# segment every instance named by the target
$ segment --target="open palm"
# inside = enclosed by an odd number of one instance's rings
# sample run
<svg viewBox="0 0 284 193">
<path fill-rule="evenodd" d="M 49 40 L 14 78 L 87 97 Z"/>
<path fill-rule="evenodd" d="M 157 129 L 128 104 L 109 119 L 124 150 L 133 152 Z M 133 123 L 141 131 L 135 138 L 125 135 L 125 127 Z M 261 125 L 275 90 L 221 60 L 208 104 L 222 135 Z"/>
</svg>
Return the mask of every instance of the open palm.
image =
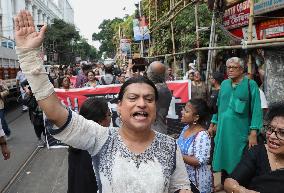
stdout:
<svg viewBox="0 0 284 193">
<path fill-rule="evenodd" d="M 44 37 L 45 32 L 47 28 L 45 24 L 41 29 L 40 32 L 37 32 L 34 25 L 33 18 L 29 12 L 24 10 L 19 12 L 14 19 L 15 23 L 15 36 L 16 44 L 18 47 L 29 48 L 36 48 L 40 46 L 42 44 Z"/>
</svg>

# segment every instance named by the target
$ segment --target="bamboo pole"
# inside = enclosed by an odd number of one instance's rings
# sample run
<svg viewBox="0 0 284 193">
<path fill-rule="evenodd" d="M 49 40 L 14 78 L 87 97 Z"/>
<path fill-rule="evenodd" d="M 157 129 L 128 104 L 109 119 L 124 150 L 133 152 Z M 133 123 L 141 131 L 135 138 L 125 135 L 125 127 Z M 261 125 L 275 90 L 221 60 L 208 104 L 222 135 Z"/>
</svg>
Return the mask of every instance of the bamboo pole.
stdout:
<svg viewBox="0 0 284 193">
<path fill-rule="evenodd" d="M 172 40 L 173 52 L 172 50 L 173 54 L 174 62 L 174 66 L 176 69 L 176 54 L 175 56 L 176 52 L 175 42 L 174 31 L 173 22 L 171 22 L 171 28 Z"/>
<path fill-rule="evenodd" d="M 151 24 L 151 0 L 149 0 L 148 3 L 149 8 L 148 11 L 149 9 L 148 13 L 149 17 L 148 19 L 149 21 L 148 26 L 150 30 Z M 151 56 L 151 34 L 149 33 L 150 34 L 149 43 L 148 55 Z"/>
<path fill-rule="evenodd" d="M 158 13 L 157 9 L 158 5 L 157 4 L 157 0 L 155 0 L 155 11 L 156 15 L 155 13 L 156 17 L 156 23 L 158 19 Z M 149 29 L 150 29 L 150 28 L 149 27 Z"/>
<path fill-rule="evenodd" d="M 209 47 L 214 47 L 215 45 L 216 28 L 216 14 L 217 0 L 214 1 L 213 12 L 211 24 L 211 29 L 210 38 Z M 208 53 L 207 67 L 206 76 L 206 83 L 208 83 L 209 75 L 212 71 L 213 55 L 213 50 L 209 50 Z"/>
<path fill-rule="evenodd" d="M 154 28 L 150 30 L 150 34 L 151 33 L 157 30 L 163 25 L 167 22 L 174 19 L 178 14 L 190 5 L 192 5 L 192 2 L 191 2 L 189 3 L 185 6 L 186 7 L 181 8 L 178 12 L 171 17 L 168 18 L 158 25 L 154 27 Z"/>
<path fill-rule="evenodd" d="M 250 42 L 251 44 L 253 37 L 253 24 L 254 20 L 253 16 L 254 12 L 254 0 L 250 0 L 249 2 L 250 8 L 249 22 L 248 29 L 248 42 Z M 248 65 L 248 77 L 251 78 L 252 78 L 252 54 L 249 54 L 248 62 L 247 67 Z"/>
<path fill-rule="evenodd" d="M 261 44 L 247 45 L 248 46 L 244 48 L 242 45 L 228 46 L 212 47 L 208 47 L 194 48 L 186 51 L 180 52 L 173 54 L 168 54 L 160 55 L 149 57 L 143 57 L 146 58 L 153 58 L 169 56 L 180 55 L 194 52 L 199 51 L 217 50 L 224 50 L 241 49 L 245 49 L 243 50 L 250 49 L 262 48 L 271 47 L 277 47 L 284 46 L 284 42 L 274 42 L 272 43 L 265 43 Z"/>
<path fill-rule="evenodd" d="M 198 48 L 200 47 L 199 32 L 199 28 L 198 13 L 198 1 L 195 5 L 195 17 L 196 33 L 196 47 Z M 201 63 L 200 58 L 200 53 L 201 52 L 197 51 L 197 69 L 200 70 L 200 61 Z"/>
<path fill-rule="evenodd" d="M 252 40 L 251 42 L 247 42 L 247 44 L 251 45 L 252 44 L 267 43 L 280 42 L 284 42 L 284 38 L 272 38 L 274 39 L 270 39 L 256 40 Z"/>
</svg>

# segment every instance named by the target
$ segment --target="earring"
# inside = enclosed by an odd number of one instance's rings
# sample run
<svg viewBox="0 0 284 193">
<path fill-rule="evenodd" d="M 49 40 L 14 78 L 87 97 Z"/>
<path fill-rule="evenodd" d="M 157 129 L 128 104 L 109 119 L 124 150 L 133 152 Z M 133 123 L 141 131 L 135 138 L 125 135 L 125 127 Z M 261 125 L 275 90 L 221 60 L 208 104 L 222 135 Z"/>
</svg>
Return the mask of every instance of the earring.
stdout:
<svg viewBox="0 0 284 193">
<path fill-rule="evenodd" d="M 198 122 L 194 120 L 193 123 L 193 125 L 196 125 L 197 123 Z"/>
</svg>

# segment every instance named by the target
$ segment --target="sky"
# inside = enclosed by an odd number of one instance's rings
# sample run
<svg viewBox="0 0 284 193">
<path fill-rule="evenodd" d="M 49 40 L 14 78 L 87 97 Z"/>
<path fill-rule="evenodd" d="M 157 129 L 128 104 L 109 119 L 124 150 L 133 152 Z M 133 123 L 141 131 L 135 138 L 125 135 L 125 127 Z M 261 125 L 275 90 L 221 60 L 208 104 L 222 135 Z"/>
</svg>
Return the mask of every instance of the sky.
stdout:
<svg viewBox="0 0 284 193">
<path fill-rule="evenodd" d="M 92 41 L 92 34 L 95 32 L 99 32 L 99 26 L 101 22 L 105 19 L 112 19 L 116 17 L 122 18 L 127 14 L 133 14 L 135 9 L 134 3 L 138 0 L 69 0 L 74 10 L 74 19 L 75 25 L 80 31 L 80 35 L 87 39 L 90 44 L 98 48 L 100 44 Z"/>
</svg>

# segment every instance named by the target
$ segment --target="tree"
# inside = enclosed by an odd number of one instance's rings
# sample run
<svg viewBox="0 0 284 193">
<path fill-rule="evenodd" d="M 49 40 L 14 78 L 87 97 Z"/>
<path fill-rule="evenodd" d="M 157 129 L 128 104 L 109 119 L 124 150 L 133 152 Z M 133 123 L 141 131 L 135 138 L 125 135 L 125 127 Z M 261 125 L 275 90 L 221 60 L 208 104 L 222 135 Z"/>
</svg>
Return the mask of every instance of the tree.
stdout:
<svg viewBox="0 0 284 193">
<path fill-rule="evenodd" d="M 117 43 L 115 40 L 115 36 L 116 36 L 119 30 L 119 24 L 123 22 L 123 19 L 119 18 L 116 18 L 112 20 L 109 19 L 105 20 L 99 25 L 100 32 L 96 33 L 93 33 L 92 38 L 95 41 L 99 41 L 101 44 L 99 50 L 100 56 L 103 52 L 104 53 L 106 57 L 114 58 L 112 57 L 114 57 L 116 53 Z"/>
<path fill-rule="evenodd" d="M 45 51 L 48 57 L 48 60 L 55 62 L 58 64 L 62 64 L 67 65 L 71 64 L 75 62 L 75 57 L 80 55 L 82 59 L 89 59 L 94 60 L 98 58 L 97 50 L 93 47 L 88 44 L 86 40 L 81 37 L 79 33 L 76 29 L 74 25 L 70 24 L 58 19 L 54 19 L 53 23 L 48 28 L 45 39 L 44 44 Z"/>
</svg>

